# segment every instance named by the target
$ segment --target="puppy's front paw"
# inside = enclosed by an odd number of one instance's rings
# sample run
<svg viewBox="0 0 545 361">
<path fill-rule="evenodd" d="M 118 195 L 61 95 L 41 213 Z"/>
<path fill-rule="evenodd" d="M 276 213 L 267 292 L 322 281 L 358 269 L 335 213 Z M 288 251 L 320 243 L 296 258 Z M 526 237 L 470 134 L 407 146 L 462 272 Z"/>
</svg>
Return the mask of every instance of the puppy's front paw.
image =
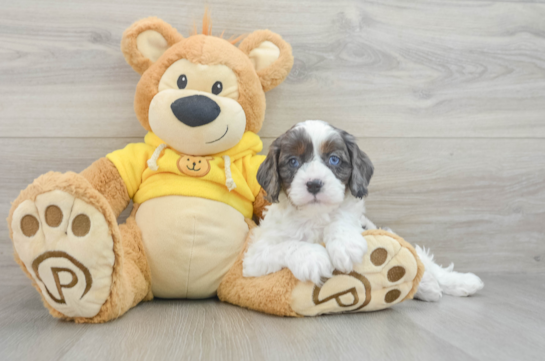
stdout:
<svg viewBox="0 0 545 361">
<path fill-rule="evenodd" d="M 298 249 L 289 255 L 286 260 L 288 267 L 296 278 L 304 282 L 307 281 L 311 281 L 320 287 L 323 283 L 323 279 L 331 278 L 332 276 L 333 268 L 327 252 L 321 245 L 309 244 L 309 245 Z"/>
<path fill-rule="evenodd" d="M 243 260 L 243 277 L 258 277 L 266 274 L 266 270 L 262 263 L 259 262 L 256 256 L 252 255 L 245 255 L 245 258 Z"/>
<path fill-rule="evenodd" d="M 243 277 L 258 277 L 262 276 L 279 271 L 281 268 L 278 263 L 271 260 L 259 253 L 247 253 L 243 260 Z"/>
<path fill-rule="evenodd" d="M 362 262 L 364 256 L 367 251 L 367 243 L 364 237 L 358 232 L 340 232 L 326 242 L 326 248 L 331 260 L 331 262 L 334 268 L 344 273 L 352 272 L 354 264 L 358 264 Z"/>
</svg>

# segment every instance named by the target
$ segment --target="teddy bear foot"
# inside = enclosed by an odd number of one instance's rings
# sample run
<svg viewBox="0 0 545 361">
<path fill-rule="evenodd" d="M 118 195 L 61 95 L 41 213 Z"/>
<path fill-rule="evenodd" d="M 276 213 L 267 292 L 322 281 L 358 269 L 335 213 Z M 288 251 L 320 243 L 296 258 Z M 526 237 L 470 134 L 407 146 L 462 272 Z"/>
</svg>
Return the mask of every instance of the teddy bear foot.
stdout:
<svg viewBox="0 0 545 361">
<path fill-rule="evenodd" d="M 343 273 L 336 270 L 331 277 L 320 287 L 308 282 L 301 282 L 296 285 L 291 294 L 291 307 L 298 315 L 311 316 L 329 313 L 356 312 L 374 311 L 390 307 L 414 295 L 424 270 L 413 248 L 402 239 L 391 233 L 381 230 L 371 230 L 363 234 L 368 244 L 368 250 L 361 263 L 355 266 L 353 272 Z"/>
<path fill-rule="evenodd" d="M 326 280 L 321 287 L 309 282 L 302 282 L 296 279 L 287 268 L 275 273 L 260 277 L 242 277 L 242 255 L 221 283 L 218 294 L 221 300 L 263 312 L 283 316 L 314 316 L 333 313 L 349 313 L 373 311 L 387 308 L 413 297 L 424 272 L 424 267 L 412 246 L 396 235 L 382 230 L 371 230 L 363 233 L 368 245 L 368 249 L 361 263 L 355 266 L 352 272 L 346 273 L 335 270 L 332 277 Z"/>
<path fill-rule="evenodd" d="M 110 295 L 115 260 L 113 232 L 105 215 L 91 203 L 89 198 L 85 201 L 76 196 L 80 192 L 83 196 L 90 186 L 78 187 L 67 180 L 71 177 L 77 180 L 78 174 L 64 175 L 50 173 L 41 177 L 32 185 L 21 193 L 12 210 L 10 226 L 17 259 L 34 283 L 54 315 L 66 318 L 74 318 L 78 317 L 89 318 L 96 316 Z M 71 192 L 53 188 L 56 183 L 69 185 Z M 51 308 L 61 314 L 56 314 Z"/>
</svg>

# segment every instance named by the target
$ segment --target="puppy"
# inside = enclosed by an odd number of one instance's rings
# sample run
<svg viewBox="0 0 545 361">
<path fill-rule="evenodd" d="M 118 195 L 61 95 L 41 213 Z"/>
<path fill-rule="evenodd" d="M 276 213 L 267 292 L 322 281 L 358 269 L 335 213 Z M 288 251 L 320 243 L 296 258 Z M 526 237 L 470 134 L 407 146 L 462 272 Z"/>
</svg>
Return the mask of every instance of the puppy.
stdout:
<svg viewBox="0 0 545 361">
<path fill-rule="evenodd" d="M 367 245 L 361 229 L 377 229 L 374 223 L 364 216 L 364 204 L 363 197 L 367 195 L 369 182 L 373 174 L 373 166 L 366 154 L 359 149 L 353 136 L 322 121 L 307 121 L 298 124 L 273 142 L 266 159 L 258 171 L 257 180 L 267 193 L 271 205 L 259 227 L 255 228 L 250 245 L 243 261 L 243 277 L 256 277 L 275 272 L 285 267 L 289 268 L 295 277 L 303 281 L 309 280 L 318 285 L 322 285 L 322 278 L 331 278 L 333 269 L 348 273 L 367 251 Z M 469 296 L 483 288 L 484 284 L 480 278 L 472 273 L 461 273 L 453 271 L 453 265 L 444 268 L 436 264 L 429 250 L 416 246 L 416 250 L 426 269 L 414 298 L 426 301 L 439 301 L 443 293 L 455 296 Z"/>
<path fill-rule="evenodd" d="M 367 155 L 359 149 L 353 136 L 322 121 L 306 121 L 296 125 L 273 142 L 266 159 L 259 169 L 257 176 L 258 182 L 267 193 L 268 200 L 272 203 L 259 227 L 253 233 L 251 242 L 243 262 L 243 276 L 256 277 L 276 272 L 285 267 L 289 268 L 295 277 L 302 281 L 309 281 L 321 285 L 323 279 L 331 277 L 334 269 L 347 273 L 353 270 L 353 266 L 361 261 L 367 250 L 367 244 L 362 234 L 362 219 L 364 212 L 364 198 L 368 193 L 368 186 L 373 173 L 373 166 Z"/>
</svg>

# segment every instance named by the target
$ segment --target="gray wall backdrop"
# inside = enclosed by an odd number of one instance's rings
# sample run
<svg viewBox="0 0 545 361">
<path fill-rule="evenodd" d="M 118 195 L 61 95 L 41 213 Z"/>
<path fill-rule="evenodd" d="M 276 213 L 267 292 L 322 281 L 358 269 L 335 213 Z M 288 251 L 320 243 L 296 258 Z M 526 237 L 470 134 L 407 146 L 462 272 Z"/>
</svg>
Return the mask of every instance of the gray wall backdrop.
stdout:
<svg viewBox="0 0 545 361">
<path fill-rule="evenodd" d="M 215 34 L 237 35 L 265 27 L 279 33 L 294 46 L 295 66 L 287 81 L 269 94 L 266 122 L 260 134 L 267 149 L 272 140 L 295 123 L 307 119 L 323 119 L 356 135 L 361 147 L 371 156 L 376 168 L 367 204 L 368 216 L 378 224 L 391 227 L 410 242 L 431 247 L 442 264 L 454 261 L 459 270 L 481 272 L 544 272 L 545 261 L 545 4 L 531 1 L 402 1 L 305 0 L 257 1 L 233 0 L 187 1 L 63 1 L 2 1 L 0 17 L 0 216 L 6 219 L 11 202 L 32 179 L 47 171 L 81 171 L 94 160 L 131 142 L 140 142 L 145 133 L 133 114 L 133 94 L 139 77 L 125 62 L 118 46 L 124 29 L 137 19 L 156 14 L 187 35 L 201 20 L 206 3 L 210 6 Z M 0 280 L 5 284 L 27 282 L 12 258 L 12 249 L 5 222 L 0 222 Z"/>
</svg>

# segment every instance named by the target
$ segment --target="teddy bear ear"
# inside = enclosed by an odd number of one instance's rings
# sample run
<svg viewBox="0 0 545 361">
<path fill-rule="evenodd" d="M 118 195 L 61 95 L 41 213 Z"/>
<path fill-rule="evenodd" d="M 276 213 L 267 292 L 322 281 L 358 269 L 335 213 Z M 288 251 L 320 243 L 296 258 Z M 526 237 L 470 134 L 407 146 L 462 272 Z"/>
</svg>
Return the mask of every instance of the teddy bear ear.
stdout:
<svg viewBox="0 0 545 361">
<path fill-rule="evenodd" d="M 121 48 L 126 60 L 136 72 L 142 74 L 169 48 L 176 43 L 184 39 L 172 26 L 160 19 L 155 17 L 150 17 L 136 22 L 125 31 L 122 38 Z"/>
<path fill-rule="evenodd" d="M 243 40 L 239 47 L 250 59 L 254 66 L 263 88 L 265 92 L 271 90 L 285 80 L 289 73 L 293 65 L 293 59 L 291 46 L 278 35 L 268 30 L 259 30 L 252 33 Z"/>
</svg>

